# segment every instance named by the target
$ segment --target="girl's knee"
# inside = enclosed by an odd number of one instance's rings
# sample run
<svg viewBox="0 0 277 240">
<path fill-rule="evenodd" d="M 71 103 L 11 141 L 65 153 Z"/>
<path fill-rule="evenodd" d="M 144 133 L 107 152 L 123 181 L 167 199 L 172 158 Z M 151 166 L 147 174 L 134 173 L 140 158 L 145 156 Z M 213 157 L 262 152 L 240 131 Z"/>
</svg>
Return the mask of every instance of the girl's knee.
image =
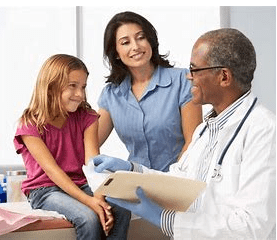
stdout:
<svg viewBox="0 0 277 240">
<path fill-rule="evenodd" d="M 100 223 L 99 219 L 96 214 L 92 213 L 94 214 L 88 214 L 75 218 L 73 223 L 77 232 L 77 235 L 85 236 L 89 236 L 89 238 L 84 238 L 87 239 L 101 239 L 100 237 L 102 236 L 103 232 L 102 227 Z"/>
<path fill-rule="evenodd" d="M 81 214 L 76 220 L 79 224 L 80 226 L 80 224 L 94 226 L 94 225 L 98 225 L 100 224 L 98 216 L 92 211 L 88 212 L 84 214 Z"/>
</svg>

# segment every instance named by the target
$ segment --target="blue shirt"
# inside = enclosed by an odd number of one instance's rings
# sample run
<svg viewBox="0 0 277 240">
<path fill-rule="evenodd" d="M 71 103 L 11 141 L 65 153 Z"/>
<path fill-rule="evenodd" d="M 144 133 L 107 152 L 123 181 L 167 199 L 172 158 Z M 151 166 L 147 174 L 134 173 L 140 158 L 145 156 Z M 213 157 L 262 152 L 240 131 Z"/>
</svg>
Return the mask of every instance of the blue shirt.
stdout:
<svg viewBox="0 0 277 240">
<path fill-rule="evenodd" d="M 191 85 L 186 76 L 189 70 L 177 68 L 164 68 L 159 66 L 155 71 L 149 84 L 141 99 L 138 102 L 131 90 L 131 80 L 129 75 L 119 86 L 112 84 L 108 84 L 103 90 L 98 102 L 99 107 L 108 111 L 113 122 L 114 127 L 119 137 L 126 147 L 129 152 L 129 160 L 157 170 L 167 171 L 170 164 L 176 161 L 181 150 L 184 144 L 184 139 L 182 130 L 181 113 L 180 108 L 191 99 L 191 95 L 190 91 Z"/>
</svg>

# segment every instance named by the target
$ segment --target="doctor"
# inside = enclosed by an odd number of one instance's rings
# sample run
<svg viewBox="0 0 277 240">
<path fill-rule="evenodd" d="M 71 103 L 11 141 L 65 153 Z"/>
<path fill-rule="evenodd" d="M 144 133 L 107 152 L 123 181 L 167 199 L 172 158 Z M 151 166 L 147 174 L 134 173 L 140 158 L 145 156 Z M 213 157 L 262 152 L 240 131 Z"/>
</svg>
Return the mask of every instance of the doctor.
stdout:
<svg viewBox="0 0 277 240">
<path fill-rule="evenodd" d="M 187 150 L 178 162 L 170 166 L 169 174 L 203 181 L 207 183 L 207 187 L 205 191 L 191 206 L 187 212 L 177 212 L 162 208 L 147 198 L 141 188 L 137 188 L 137 194 L 140 199 L 140 203 L 132 203 L 118 199 L 109 198 L 110 201 L 123 207 L 144 218 L 162 229 L 165 234 L 181 240 L 186 239 L 274 239 L 275 215 L 275 122 L 275 115 L 261 105 L 251 92 L 251 84 L 256 66 L 256 54 L 253 46 L 247 37 L 237 30 L 228 28 L 207 32 L 197 40 L 193 48 L 191 57 L 189 78 L 192 82 L 193 102 L 201 104 L 212 104 L 213 108 L 194 132 L 193 139 Z M 113 171 L 120 170 L 130 170 L 142 172 L 155 172 L 146 167 L 120 159 L 99 155 L 93 160 L 96 166 L 96 171 L 100 172 L 105 169 Z"/>
</svg>

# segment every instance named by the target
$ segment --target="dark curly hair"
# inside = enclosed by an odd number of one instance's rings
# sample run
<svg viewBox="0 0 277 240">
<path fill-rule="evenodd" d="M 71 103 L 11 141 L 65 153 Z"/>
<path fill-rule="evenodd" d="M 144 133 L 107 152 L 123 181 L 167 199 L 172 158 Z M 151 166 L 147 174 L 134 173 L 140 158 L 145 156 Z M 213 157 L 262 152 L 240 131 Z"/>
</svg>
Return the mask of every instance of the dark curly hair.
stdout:
<svg viewBox="0 0 277 240">
<path fill-rule="evenodd" d="M 110 70 L 110 74 L 107 78 L 106 82 L 110 82 L 119 85 L 125 78 L 129 73 L 128 68 L 123 64 L 121 60 L 116 58 L 118 55 L 116 49 L 116 32 L 119 27 L 127 23 L 134 23 L 139 25 L 142 29 L 145 34 L 146 38 L 150 44 L 152 49 L 152 56 L 151 61 L 155 68 L 159 65 L 168 68 L 173 67 L 166 58 L 168 55 L 160 55 L 158 49 L 159 44 L 156 30 L 150 22 L 146 19 L 140 15 L 129 11 L 116 14 L 109 22 L 105 30 L 104 37 L 104 59 L 108 62 Z"/>
</svg>

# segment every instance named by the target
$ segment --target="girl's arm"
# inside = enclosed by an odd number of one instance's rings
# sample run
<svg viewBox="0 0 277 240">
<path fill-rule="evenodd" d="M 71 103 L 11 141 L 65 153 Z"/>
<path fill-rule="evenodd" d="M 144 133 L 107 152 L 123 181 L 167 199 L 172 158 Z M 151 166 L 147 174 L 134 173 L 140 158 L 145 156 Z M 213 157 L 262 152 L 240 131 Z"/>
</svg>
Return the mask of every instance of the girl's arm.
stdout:
<svg viewBox="0 0 277 240">
<path fill-rule="evenodd" d="M 100 153 L 99 149 L 98 132 L 98 120 L 97 120 L 88 127 L 84 132 L 84 140 L 85 158 L 85 164 L 87 165 L 90 158 L 91 157 L 93 157 L 99 154 Z"/>
<path fill-rule="evenodd" d="M 185 141 L 185 143 L 179 156 L 178 160 L 179 160 L 183 152 L 185 152 L 192 139 L 192 137 L 193 133 L 196 128 L 202 121 L 202 106 L 198 104 L 195 104 L 191 101 L 190 101 L 181 108 L 181 112 L 182 124 L 183 133 Z"/>
<path fill-rule="evenodd" d="M 113 124 L 112 120 L 108 111 L 104 109 L 99 109 L 98 114 L 100 115 L 99 122 L 98 136 L 99 140 L 99 146 L 101 147 L 102 145 L 106 140 L 110 134 L 113 129 Z"/>
<path fill-rule="evenodd" d="M 85 164 L 87 165 L 90 158 L 91 157 L 95 157 L 93 156 L 99 155 L 100 151 L 99 150 L 98 131 L 98 120 L 97 120 L 84 130 L 84 139 L 85 159 Z M 113 217 L 110 212 L 109 210 L 105 210 L 106 216 L 107 217 L 106 222 L 106 226 L 110 227 L 110 229 L 113 225 Z M 105 196 L 99 195 L 93 195 L 102 201 L 105 201 Z"/>
<path fill-rule="evenodd" d="M 83 192 L 57 164 L 51 153 L 41 138 L 36 137 L 32 136 L 24 135 L 23 134 L 22 139 L 24 143 L 34 158 L 52 181 L 64 191 L 74 198 L 81 202 L 89 207 L 98 214 L 101 223 L 105 232 L 109 231 L 111 225 L 110 221 L 106 222 L 105 216 L 106 216 L 104 211 L 110 209 L 110 206 L 104 201 L 98 198 L 92 197 Z"/>
</svg>

